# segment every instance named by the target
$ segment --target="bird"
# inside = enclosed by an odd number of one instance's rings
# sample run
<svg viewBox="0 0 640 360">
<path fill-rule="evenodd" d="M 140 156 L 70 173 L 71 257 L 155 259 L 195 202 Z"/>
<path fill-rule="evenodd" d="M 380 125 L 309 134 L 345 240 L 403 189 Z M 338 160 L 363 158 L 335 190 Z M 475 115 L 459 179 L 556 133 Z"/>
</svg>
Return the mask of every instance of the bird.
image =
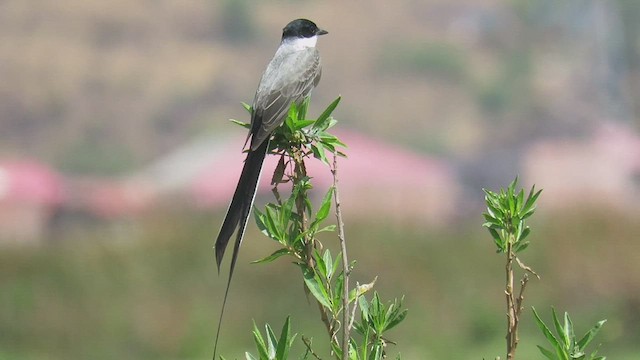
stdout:
<svg viewBox="0 0 640 360">
<path fill-rule="evenodd" d="M 250 128 L 245 145 L 249 144 L 247 154 L 239 180 L 215 243 L 215 253 L 218 273 L 228 244 L 235 231 L 236 235 L 227 283 L 214 348 L 214 360 L 223 315 L 231 282 L 239 251 L 253 204 L 265 157 L 268 152 L 271 135 L 284 121 L 292 102 L 300 105 L 321 80 L 321 62 L 319 52 L 316 47 L 318 37 L 329 33 L 325 30 L 321 29 L 312 21 L 307 19 L 297 19 L 290 22 L 283 28 L 280 44 L 261 77 L 252 105 Z"/>
</svg>

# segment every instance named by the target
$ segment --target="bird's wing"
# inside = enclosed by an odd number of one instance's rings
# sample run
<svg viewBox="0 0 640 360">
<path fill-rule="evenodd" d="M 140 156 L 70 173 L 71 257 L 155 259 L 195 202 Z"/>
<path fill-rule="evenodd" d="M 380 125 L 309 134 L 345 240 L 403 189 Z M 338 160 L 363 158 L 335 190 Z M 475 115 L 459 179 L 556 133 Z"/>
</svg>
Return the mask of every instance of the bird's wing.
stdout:
<svg viewBox="0 0 640 360">
<path fill-rule="evenodd" d="M 252 117 L 251 148 L 255 149 L 267 139 L 276 128 L 282 124 L 292 102 L 301 102 L 311 91 L 320 80 L 321 70 L 320 58 L 317 50 L 314 48 L 289 54 L 283 61 L 278 64 L 270 63 L 260 85 L 254 101 L 254 112 Z M 281 71 L 275 71 L 271 69 L 276 67 Z M 281 69 L 287 69 L 284 73 Z"/>
</svg>

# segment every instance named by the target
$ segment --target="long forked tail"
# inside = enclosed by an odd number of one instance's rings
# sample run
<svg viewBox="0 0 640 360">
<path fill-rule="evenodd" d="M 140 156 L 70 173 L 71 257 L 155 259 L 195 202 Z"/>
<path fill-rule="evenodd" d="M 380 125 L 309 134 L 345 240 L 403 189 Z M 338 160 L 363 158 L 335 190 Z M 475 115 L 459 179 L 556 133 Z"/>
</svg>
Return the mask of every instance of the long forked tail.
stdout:
<svg viewBox="0 0 640 360">
<path fill-rule="evenodd" d="M 249 151 L 242 170 L 240 178 L 215 244 L 216 261 L 219 272 L 224 254 L 229 241 L 235 230 L 237 229 L 236 240 L 234 246 L 227 283 L 215 339 L 213 359 L 215 360 L 219 336 L 229 290 L 239 250 L 245 231 L 257 190 L 257 186 L 259 181 L 264 160 L 268 151 L 269 140 L 262 143 L 257 149 Z"/>
</svg>

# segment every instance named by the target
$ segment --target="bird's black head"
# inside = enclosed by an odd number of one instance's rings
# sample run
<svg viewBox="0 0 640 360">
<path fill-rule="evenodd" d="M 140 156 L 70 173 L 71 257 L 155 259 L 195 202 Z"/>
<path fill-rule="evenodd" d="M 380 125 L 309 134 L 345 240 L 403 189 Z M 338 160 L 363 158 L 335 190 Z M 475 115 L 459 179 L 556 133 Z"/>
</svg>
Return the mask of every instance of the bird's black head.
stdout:
<svg viewBox="0 0 640 360">
<path fill-rule="evenodd" d="M 315 23 L 309 20 L 305 19 L 297 19 L 292 21 L 285 26 L 283 30 L 282 39 L 299 38 L 310 38 L 315 36 L 327 34 L 328 32 L 317 27 Z"/>
</svg>

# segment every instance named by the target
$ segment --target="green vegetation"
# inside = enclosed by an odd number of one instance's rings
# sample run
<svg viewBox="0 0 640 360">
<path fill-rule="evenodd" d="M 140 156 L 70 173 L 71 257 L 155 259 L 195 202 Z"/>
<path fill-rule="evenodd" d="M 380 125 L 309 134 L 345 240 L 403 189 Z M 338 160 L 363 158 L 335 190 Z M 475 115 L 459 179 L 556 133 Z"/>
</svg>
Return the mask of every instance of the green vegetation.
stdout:
<svg viewBox="0 0 640 360">
<path fill-rule="evenodd" d="M 573 323 L 567 312 L 564 313 L 564 320 L 562 324 L 559 320 L 554 308 L 552 311 L 553 322 L 557 335 L 554 335 L 538 314 L 533 307 L 535 319 L 538 326 L 554 350 L 553 352 L 543 347 L 538 345 L 540 351 L 548 360 L 562 360 L 577 359 L 582 360 L 586 359 L 591 360 L 606 360 L 606 357 L 597 355 L 597 350 L 592 352 L 587 359 L 586 347 L 590 344 L 606 320 L 598 321 L 583 337 L 578 340 L 575 334 Z"/>
<path fill-rule="evenodd" d="M 328 132 L 337 122 L 331 115 L 340 101 L 339 96 L 315 119 L 307 119 L 309 97 L 299 106 L 292 104 L 283 125 L 276 130 L 270 144 L 271 152 L 281 158 L 271 178 L 276 202 L 267 204 L 264 211 L 255 209 L 255 217 L 257 225 L 264 235 L 278 243 L 279 248 L 269 255 L 253 263 L 269 263 L 283 256 L 291 257 L 300 270 L 306 291 L 315 298 L 319 311 L 319 319 L 325 326 L 329 340 L 326 346 L 313 346 L 313 339 L 302 335 L 302 340 L 306 346 L 305 359 L 311 356 L 318 359 L 317 350 L 323 348 L 338 360 L 357 360 L 361 359 L 380 360 L 387 357 L 389 344 L 393 343 L 385 334 L 405 319 L 408 310 L 402 308 L 402 301 L 394 300 L 388 307 L 381 302 L 379 294 L 375 291 L 370 302 L 365 295 L 372 290 L 376 281 L 351 287 L 349 281 L 356 262 L 348 262 L 345 234 L 339 198 L 338 177 L 338 156 L 346 156 L 337 149 L 346 146 L 336 137 Z M 278 341 L 270 327 L 266 324 L 267 342 L 254 326 L 254 335 L 260 360 L 287 360 L 295 336 L 290 336 L 290 319 L 288 316 Z M 309 193 L 313 188 L 312 178 L 308 176 L 306 161 L 313 161 L 312 157 L 326 164 L 334 179 L 333 185 L 327 191 L 315 213 Z M 334 260 L 329 248 L 319 240 L 319 234 L 337 230 L 340 250 Z M 333 203 L 338 225 L 323 225 L 329 216 Z M 282 197 L 281 186 L 290 184 L 290 194 L 286 199 Z M 334 157 L 331 164 L 327 157 L 327 152 Z M 233 121 L 248 128 L 250 124 Z M 352 336 L 352 329 L 359 333 L 358 337 Z M 247 359 L 257 359 L 252 355 L 247 353 Z M 245 108 L 251 113 L 252 109 L 245 104 Z"/>
<path fill-rule="evenodd" d="M 501 189 L 498 193 L 484 189 L 487 213 L 483 214 L 486 221 L 483 226 L 488 228 L 499 253 L 504 253 L 506 258 L 506 283 L 504 293 L 506 297 L 507 306 L 507 359 L 515 359 L 516 350 L 520 340 L 518 332 L 521 322 L 521 316 L 524 309 L 524 293 L 529 280 L 528 273 L 538 276 L 531 268 L 526 265 L 515 255 L 528 247 L 529 241 L 525 240 L 532 230 L 526 225 L 526 219 L 534 214 L 536 206 L 536 202 L 542 190 L 535 192 L 535 187 L 532 187 L 527 197 L 524 196 L 524 190 L 517 191 L 516 188 L 518 179 L 517 178 L 505 189 Z M 519 266 L 524 273 L 520 282 L 520 287 L 516 293 L 514 262 Z"/>
<path fill-rule="evenodd" d="M 469 358 L 498 353 L 502 342 L 501 298 L 508 296 L 508 349 L 513 359 L 518 342 L 518 358 L 533 358 L 539 350 L 552 360 L 551 350 L 535 345 L 535 321 L 522 321 L 524 285 L 531 270 L 515 256 L 526 249 L 531 261 L 548 277 L 536 287 L 531 303 L 575 303 L 573 312 L 590 322 L 594 314 L 605 314 L 618 334 L 604 336 L 602 351 L 619 359 L 633 359 L 638 355 L 632 333 L 636 322 L 624 316 L 625 301 L 633 302 L 633 295 L 623 296 L 628 279 L 609 272 L 604 280 L 619 298 L 607 302 L 593 285 L 599 278 L 577 284 L 561 275 L 590 270 L 564 254 L 588 248 L 581 256 L 588 263 L 616 270 L 618 256 L 602 256 L 603 250 L 629 252 L 635 244 L 623 241 L 640 231 L 640 224 L 626 214 L 572 212 L 545 220 L 545 226 L 537 225 L 536 247 L 528 247 L 529 222 L 541 191 L 516 190 L 516 180 L 500 192 L 485 191 L 488 210 L 484 217 L 497 251 L 507 257 L 507 291 L 496 286 L 503 270 L 495 266 L 494 257 L 481 255 L 491 248 L 474 222 L 428 231 L 419 226 L 359 220 L 347 222 L 351 257 L 359 259 L 357 268 L 342 253 L 334 257 L 323 244 L 338 226 L 326 225 L 332 202 L 339 204 L 335 183 L 316 208 L 309 202 L 307 192 L 313 190 L 301 160 L 312 157 L 330 164 L 330 171 L 337 173 L 336 162 L 330 163 L 325 153 L 335 153 L 341 141 L 326 132 L 335 122 L 330 115 L 340 99 L 335 100 L 316 120 L 306 120 L 306 106 L 292 109 L 284 126 L 278 132 L 272 150 L 284 156 L 274 183 L 291 185 L 291 196 L 283 197 L 274 189 L 277 201 L 256 212 L 257 229 L 250 227 L 247 239 L 259 238 L 258 230 L 274 241 L 252 241 L 244 253 L 263 265 L 238 266 L 236 288 L 232 293 L 228 316 L 235 320 L 223 329 L 224 354 L 250 349 L 251 322 L 276 323 L 288 314 L 279 337 L 268 324 L 265 336 L 253 324 L 253 339 L 259 351 L 247 358 L 282 359 L 296 352 L 307 358 L 339 357 L 345 342 L 341 341 L 342 324 L 353 324 L 352 333 L 346 328 L 350 359 L 378 359 L 390 349 L 389 329 L 400 340 L 404 358 Z M 149 359 L 203 358 L 210 354 L 212 325 L 216 323 L 218 309 L 224 277 L 210 284 L 215 267 L 210 250 L 211 214 L 158 206 L 156 212 L 139 219 L 138 225 L 100 226 L 73 234 L 54 247 L 9 249 L 0 253 L 0 356 L 19 360 L 45 357 L 53 359 L 101 359 L 124 358 Z M 574 337 L 573 324 L 567 314 L 562 326 L 553 312 L 555 336 L 535 313 L 535 320 L 561 360 L 564 354 L 580 358 L 600 327 L 602 320 L 581 339 Z M 517 297 L 514 286 L 514 260 L 525 273 Z M 348 278 L 369 278 L 379 273 L 379 280 L 348 287 Z M 407 298 L 384 304 L 380 295 L 403 293 Z M 302 282 L 318 306 L 305 302 Z M 274 259 L 283 256 L 291 257 L 298 267 Z M 293 325 L 305 331 L 300 337 L 294 335 Z M 290 274 L 302 275 L 302 281 L 291 281 Z M 583 296 L 578 303 L 574 294 L 578 289 Z M 256 266 L 268 266 L 268 271 L 257 271 Z M 408 318 L 405 306 L 413 309 Z"/>
<path fill-rule="evenodd" d="M 101 226 L 78 233 L 53 246 L 4 250 L 0 254 L 0 357 L 10 359 L 109 359 L 120 358 L 151 359 L 210 358 L 212 329 L 217 322 L 225 277 L 211 277 L 216 271 L 210 248 L 215 225 L 211 221 L 223 215 L 186 210 L 158 208 L 154 213 L 141 218 L 135 226 Z M 418 225 L 378 222 L 373 224 L 355 218 L 347 223 L 350 256 L 359 262 L 353 273 L 354 278 L 368 278 L 373 274 L 382 274 L 375 286 L 386 299 L 396 294 L 405 294 L 404 306 L 411 310 L 410 316 L 393 333 L 406 359 L 490 358 L 504 349 L 504 296 L 500 284 L 504 278 L 504 266 L 491 256 L 494 246 L 478 227 L 478 220 L 459 223 L 452 229 L 426 229 Z M 607 317 L 607 331 L 603 332 L 601 352 L 612 359 L 632 360 L 637 358 L 637 323 L 632 312 L 636 291 L 630 291 L 629 279 L 640 272 L 638 264 L 619 262 L 624 255 L 635 251 L 634 236 L 640 232 L 640 224 L 628 214 L 582 210 L 545 218 L 544 223 L 534 222 L 537 244 L 526 250 L 529 261 L 544 278 L 529 289 L 528 304 L 547 308 L 552 304 L 569 309 L 574 317 L 588 324 Z M 281 325 L 286 315 L 291 314 L 295 333 L 303 329 L 307 336 L 322 339 L 326 337 L 324 326 L 317 324 L 317 307 L 300 300 L 303 295 L 301 282 L 282 280 L 296 270 L 286 261 L 277 261 L 267 266 L 246 264 L 276 250 L 273 242 L 265 241 L 254 225 L 249 229 L 236 271 L 236 282 L 231 291 L 232 304 L 228 308 L 228 320 L 221 343 L 228 358 L 241 358 L 244 351 L 254 348 L 251 335 L 252 321 Z M 536 345 L 544 341 L 531 316 L 527 316 L 521 327 L 518 355 L 524 359 L 541 358 Z M 611 271 L 599 274 L 593 271 L 593 264 Z M 545 217 L 544 206 L 537 216 Z"/>
</svg>

